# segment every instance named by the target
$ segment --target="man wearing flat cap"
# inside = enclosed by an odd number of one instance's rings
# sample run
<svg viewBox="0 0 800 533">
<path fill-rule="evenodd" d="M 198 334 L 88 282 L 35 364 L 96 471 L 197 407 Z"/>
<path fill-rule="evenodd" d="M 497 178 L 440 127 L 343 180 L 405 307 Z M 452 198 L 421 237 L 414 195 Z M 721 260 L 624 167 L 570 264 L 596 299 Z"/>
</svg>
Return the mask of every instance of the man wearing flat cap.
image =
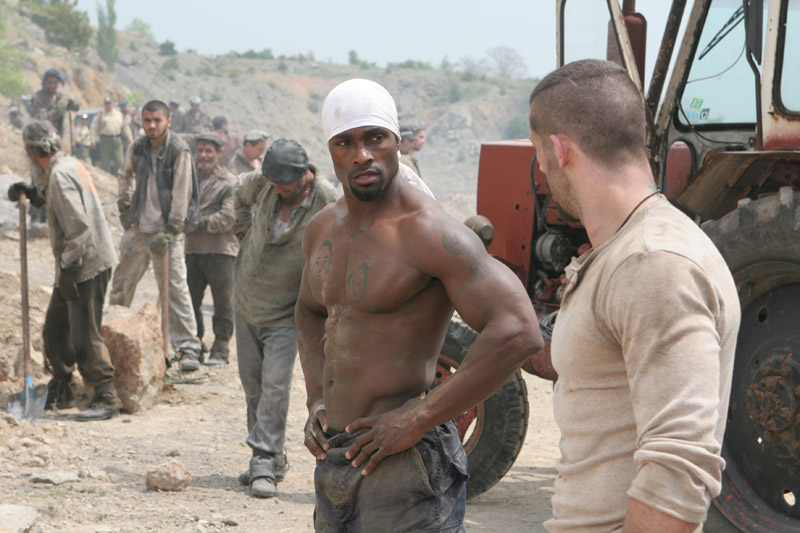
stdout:
<svg viewBox="0 0 800 533">
<path fill-rule="evenodd" d="M 227 166 L 233 158 L 238 148 L 242 145 L 243 141 L 242 137 L 237 133 L 230 131 L 227 118 L 223 115 L 218 115 L 213 118 L 212 123 L 214 130 L 214 134 L 223 141 L 223 146 L 219 154 L 220 165 Z"/>
<path fill-rule="evenodd" d="M 190 109 L 182 116 L 182 128 L 180 132 L 196 134 L 211 131 L 213 126 L 211 118 L 201 111 L 202 100 L 199 96 L 195 96 L 190 99 Z"/>
<path fill-rule="evenodd" d="M 113 99 L 107 95 L 104 99 L 104 109 L 94 117 L 90 128 L 92 136 L 92 148 L 98 148 L 99 156 L 99 167 L 115 176 L 121 169 L 124 157 L 124 152 L 132 139 L 132 132 L 121 111 L 114 106 Z"/>
<path fill-rule="evenodd" d="M 294 318 L 294 307 L 298 294 L 303 265 L 302 241 L 306 226 L 314 215 L 338 196 L 328 181 L 318 179 L 304 149 L 294 140 L 278 139 L 268 149 L 261 169 L 240 176 L 236 192 L 237 214 L 250 211 L 253 218 L 238 221 L 248 226 L 235 265 L 234 303 L 236 311 L 236 340 L 240 378 L 246 395 L 248 436 L 247 443 L 252 450 L 249 471 L 240 476 L 240 481 L 250 485 L 251 494 L 257 497 L 273 497 L 288 467 L 284 451 L 285 433 L 291 377 L 297 351 L 297 335 Z"/>
<path fill-rule="evenodd" d="M 401 152 L 400 162 L 408 166 L 419 176 L 421 176 L 419 165 L 417 159 L 412 155 L 417 151 L 421 149 L 425 142 L 425 131 L 421 126 L 413 125 L 405 125 L 400 127 L 400 135 L 401 139 L 400 146 L 400 154 Z"/>
<path fill-rule="evenodd" d="M 266 132 L 262 130 L 255 129 L 249 131 L 245 134 L 242 148 L 237 152 L 227 167 L 237 176 L 246 172 L 251 172 L 256 169 L 260 169 L 264 155 L 267 149 L 267 143 L 269 136 Z"/>
<path fill-rule="evenodd" d="M 214 134 L 201 134 L 195 138 L 199 193 L 198 213 L 194 221 L 186 230 L 186 257 L 187 281 L 197 324 L 198 338 L 202 341 L 205 329 L 201 307 L 206 287 L 210 286 L 214 310 L 212 321 L 214 340 L 204 364 L 211 366 L 227 364 L 229 355 L 229 343 L 234 331 L 233 293 L 234 261 L 239 249 L 239 242 L 232 232 L 235 217 L 234 198 L 235 176 L 220 164 L 219 157 L 224 142 Z"/>
<path fill-rule="evenodd" d="M 67 111 L 77 111 L 79 107 L 79 102 L 59 91 L 65 82 L 64 73 L 59 69 L 54 67 L 46 70 L 42 78 L 42 89 L 35 93 L 31 101 L 31 115 L 32 119 L 47 120 L 53 125 L 60 136 L 64 135 L 64 117 Z"/>
<path fill-rule="evenodd" d="M 170 115 L 172 122 L 170 129 L 174 132 L 179 133 L 184 132 L 183 124 L 183 120 L 184 112 L 180 110 L 180 103 L 176 100 L 170 100 L 168 106 L 170 111 Z"/>
</svg>

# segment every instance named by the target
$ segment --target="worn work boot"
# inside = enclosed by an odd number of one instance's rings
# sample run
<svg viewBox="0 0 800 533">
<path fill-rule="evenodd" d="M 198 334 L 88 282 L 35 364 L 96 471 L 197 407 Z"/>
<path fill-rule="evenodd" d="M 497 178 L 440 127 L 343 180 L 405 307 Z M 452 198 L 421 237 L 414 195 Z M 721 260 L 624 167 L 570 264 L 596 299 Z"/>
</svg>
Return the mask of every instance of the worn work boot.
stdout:
<svg viewBox="0 0 800 533">
<path fill-rule="evenodd" d="M 285 449 L 281 454 L 273 458 L 274 473 L 276 482 L 280 482 L 284 480 L 289 467 L 288 458 Z M 249 485 L 250 481 L 250 469 L 238 475 L 238 482 L 242 485 Z"/>
<path fill-rule="evenodd" d="M 277 495 L 277 481 L 275 469 L 276 458 L 272 457 L 253 456 L 250 462 L 250 480 L 249 482 L 251 495 L 261 498 L 267 498 Z"/>
<path fill-rule="evenodd" d="M 112 382 L 97 387 L 94 397 L 88 407 L 75 415 L 74 419 L 79 421 L 104 420 L 112 418 L 118 415 L 122 406 L 122 403 Z"/>
<path fill-rule="evenodd" d="M 215 342 L 211 347 L 209 355 L 204 364 L 208 366 L 220 366 L 228 363 L 229 353 L 229 348 L 221 344 Z"/>
<path fill-rule="evenodd" d="M 200 366 L 200 363 L 196 355 L 188 352 L 181 352 L 178 359 L 179 363 L 179 367 L 182 372 L 193 372 L 199 370 Z"/>
<path fill-rule="evenodd" d="M 64 378 L 53 377 L 47 384 L 47 392 L 45 408 L 49 410 L 56 408 L 60 410 L 70 408 L 74 406 L 74 398 L 70 386 L 71 376 Z"/>
</svg>

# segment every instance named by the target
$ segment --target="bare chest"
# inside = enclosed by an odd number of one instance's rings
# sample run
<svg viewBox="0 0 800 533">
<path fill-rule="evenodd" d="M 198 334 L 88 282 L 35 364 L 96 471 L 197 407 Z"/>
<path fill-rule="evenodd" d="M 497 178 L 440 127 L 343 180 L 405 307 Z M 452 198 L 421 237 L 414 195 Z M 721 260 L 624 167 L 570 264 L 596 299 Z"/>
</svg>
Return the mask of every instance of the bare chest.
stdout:
<svg viewBox="0 0 800 533">
<path fill-rule="evenodd" d="M 314 298 L 325 307 L 342 306 L 352 307 L 371 313 L 392 312 L 400 309 L 429 285 L 431 280 L 408 261 L 395 238 L 365 234 L 356 237 L 336 235 L 332 228 L 311 253 L 309 267 L 309 280 Z"/>
</svg>

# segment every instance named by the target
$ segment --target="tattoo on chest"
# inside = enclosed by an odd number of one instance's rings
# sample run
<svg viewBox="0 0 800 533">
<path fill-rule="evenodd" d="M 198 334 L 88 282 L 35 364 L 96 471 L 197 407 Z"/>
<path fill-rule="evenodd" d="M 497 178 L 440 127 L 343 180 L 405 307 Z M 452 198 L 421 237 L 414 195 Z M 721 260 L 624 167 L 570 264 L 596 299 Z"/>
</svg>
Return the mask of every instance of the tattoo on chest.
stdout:
<svg viewBox="0 0 800 533">
<path fill-rule="evenodd" d="M 312 287 L 316 296 L 320 295 L 330 271 L 332 255 L 332 246 L 331 242 L 326 240 L 321 245 L 314 256 L 313 263 L 313 282 Z"/>
<path fill-rule="evenodd" d="M 482 258 L 478 256 L 477 251 L 472 243 L 460 232 L 453 230 L 448 230 L 444 232 L 442 240 L 444 248 L 452 254 L 461 256 L 462 255 L 466 256 L 467 263 L 471 273 L 470 283 L 479 279 L 486 279 L 489 274 L 489 269 L 487 264 Z"/>
<path fill-rule="evenodd" d="M 363 263 L 347 276 L 347 294 L 349 302 L 357 304 L 361 302 L 366 294 L 368 281 L 368 275 L 369 267 L 367 263 Z"/>
</svg>

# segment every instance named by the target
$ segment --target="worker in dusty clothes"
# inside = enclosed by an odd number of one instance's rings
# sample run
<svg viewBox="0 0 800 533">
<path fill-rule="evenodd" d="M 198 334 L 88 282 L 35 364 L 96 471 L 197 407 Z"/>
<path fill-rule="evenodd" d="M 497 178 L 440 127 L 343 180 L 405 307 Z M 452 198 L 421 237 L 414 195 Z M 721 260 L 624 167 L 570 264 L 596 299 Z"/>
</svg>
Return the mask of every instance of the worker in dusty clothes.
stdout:
<svg viewBox="0 0 800 533">
<path fill-rule="evenodd" d="M 288 467 L 284 447 L 291 377 L 297 352 L 297 333 L 294 320 L 294 306 L 297 298 L 303 265 L 302 241 L 306 226 L 314 215 L 338 196 L 328 181 L 317 178 L 304 149 L 294 140 L 278 139 L 268 149 L 261 169 L 240 176 L 236 196 L 237 217 L 253 216 L 235 263 L 236 340 L 240 379 L 246 395 L 248 436 L 247 443 L 252 450 L 249 470 L 240 476 L 240 482 L 250 485 L 251 495 L 258 497 L 273 497 Z"/>
<path fill-rule="evenodd" d="M 421 176 L 419 165 L 417 159 L 412 155 L 416 152 L 420 150 L 425 143 L 425 131 L 421 126 L 415 125 L 405 125 L 400 128 L 400 135 L 401 139 L 400 146 L 400 154 L 401 152 L 400 162 L 408 166 L 419 176 Z"/>
<path fill-rule="evenodd" d="M 213 127 L 210 117 L 201 110 L 202 100 L 199 96 L 195 96 L 190 99 L 190 109 L 182 115 L 182 133 L 189 133 L 196 134 L 211 131 Z"/>
<path fill-rule="evenodd" d="M 74 151 L 73 155 L 82 161 L 91 164 L 91 158 L 92 136 L 88 124 L 88 114 L 84 113 L 78 117 L 78 121 L 73 130 L 74 146 Z"/>
<path fill-rule="evenodd" d="M 228 168 L 237 176 L 246 172 L 252 172 L 253 170 L 260 169 L 263 161 L 263 157 L 267 149 L 267 142 L 270 136 L 263 130 L 254 129 L 247 132 L 244 137 L 242 148 L 238 150 L 228 165 Z"/>
<path fill-rule="evenodd" d="M 111 304 L 128 306 L 132 303 L 137 285 L 152 259 L 159 290 L 168 282 L 169 310 L 169 335 L 172 346 L 177 351 L 180 370 L 188 372 L 199 370 L 200 343 L 190 295 L 188 290 L 184 252 L 185 236 L 183 230 L 193 219 L 198 205 L 198 188 L 195 168 L 187 143 L 169 130 L 170 120 L 168 105 L 153 99 L 142 108 L 142 119 L 145 135 L 134 142 L 128 150 L 119 180 L 118 204 L 121 222 L 125 230 L 119 245 L 121 259 L 112 279 L 112 287 L 109 299 Z M 164 254 L 168 254 L 168 270 L 165 281 L 161 266 Z"/>
<path fill-rule="evenodd" d="M 227 364 L 229 356 L 229 343 L 234 331 L 233 292 L 234 270 L 234 261 L 239 249 L 239 242 L 232 231 L 235 218 L 234 195 L 236 177 L 219 163 L 219 156 L 224 142 L 214 134 L 202 134 L 195 138 L 199 193 L 198 215 L 186 231 L 185 259 L 187 272 L 187 281 L 197 325 L 198 338 L 202 341 L 204 334 L 204 323 L 201 307 L 206 287 L 210 287 L 214 309 L 212 321 L 214 340 L 204 364 L 211 366 Z"/>
<path fill-rule="evenodd" d="M 45 355 L 51 366 L 54 376 L 47 385 L 46 407 L 64 409 L 74 406 L 74 399 L 69 385 L 76 365 L 85 383 L 94 390 L 94 396 L 87 408 L 73 418 L 87 420 L 106 419 L 117 415 L 122 405 L 114 385 L 114 369 L 106 346 L 100 334 L 104 299 L 112 268 L 117 261 L 112 238 L 99 197 L 90 174 L 78 160 L 61 152 L 60 138 L 49 121 L 35 120 L 23 129 L 23 142 L 34 173 L 32 185 L 22 182 L 13 184 L 8 191 L 10 201 L 17 201 L 23 191 L 33 204 L 41 206 L 46 203 L 50 241 L 56 261 L 56 282 L 45 317 L 42 333 Z"/>
<path fill-rule="evenodd" d="M 184 131 L 183 126 L 183 117 L 184 113 L 180 109 L 180 103 L 176 100 L 170 100 L 168 105 L 170 112 L 170 117 L 172 121 L 171 131 L 179 133 Z"/>
<path fill-rule="evenodd" d="M 213 133 L 223 141 L 223 147 L 219 154 L 219 161 L 222 166 L 227 166 L 234 157 L 239 147 L 242 146 L 243 141 L 242 137 L 238 133 L 232 132 L 230 130 L 227 118 L 223 115 L 218 115 L 213 118 L 212 125 L 214 129 Z"/>
<path fill-rule="evenodd" d="M 62 136 L 65 130 L 64 119 L 68 111 L 77 111 L 80 107 L 77 101 L 60 90 L 65 82 L 64 73 L 59 69 L 54 67 L 45 71 L 42 80 L 42 89 L 36 92 L 31 101 L 31 115 L 33 119 L 47 120 L 51 122 L 59 135 Z"/>
<path fill-rule="evenodd" d="M 124 152 L 132 139 L 131 130 L 121 111 L 114 106 L 113 99 L 107 96 L 104 100 L 104 109 L 95 116 L 91 124 L 92 148 L 98 148 L 99 156 L 99 166 L 107 172 L 116 175 L 122 167 Z"/>
</svg>

